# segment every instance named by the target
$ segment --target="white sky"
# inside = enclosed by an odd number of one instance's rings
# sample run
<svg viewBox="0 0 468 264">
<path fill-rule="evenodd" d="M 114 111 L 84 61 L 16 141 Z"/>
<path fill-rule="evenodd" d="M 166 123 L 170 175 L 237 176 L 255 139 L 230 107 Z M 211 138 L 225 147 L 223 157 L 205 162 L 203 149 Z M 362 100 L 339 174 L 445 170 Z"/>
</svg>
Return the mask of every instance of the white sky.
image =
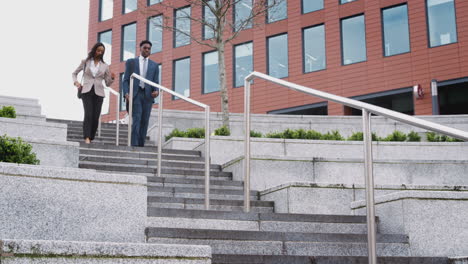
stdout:
<svg viewBox="0 0 468 264">
<path fill-rule="evenodd" d="M 12 1 L 2 1 L 0 12 L 0 32 L 1 36 L 0 45 L 0 95 L 33 98 L 39 99 L 42 109 L 42 114 L 50 118 L 56 118 L 78 120 L 82 120 L 83 114 L 82 102 L 76 96 L 76 89 L 73 85 L 71 74 L 79 64 L 81 59 L 86 57 L 87 49 L 89 6 L 89 0 L 14 0 Z"/>
</svg>

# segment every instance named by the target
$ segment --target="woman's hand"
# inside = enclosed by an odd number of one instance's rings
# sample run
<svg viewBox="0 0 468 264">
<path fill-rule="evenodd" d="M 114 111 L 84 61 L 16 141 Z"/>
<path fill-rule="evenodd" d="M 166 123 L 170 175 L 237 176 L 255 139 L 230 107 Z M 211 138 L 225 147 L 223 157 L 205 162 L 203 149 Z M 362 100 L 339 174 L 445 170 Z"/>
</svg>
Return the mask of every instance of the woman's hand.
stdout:
<svg viewBox="0 0 468 264">
<path fill-rule="evenodd" d="M 77 81 L 75 81 L 74 84 L 78 89 L 83 87 L 82 86 L 78 81 Z"/>
</svg>

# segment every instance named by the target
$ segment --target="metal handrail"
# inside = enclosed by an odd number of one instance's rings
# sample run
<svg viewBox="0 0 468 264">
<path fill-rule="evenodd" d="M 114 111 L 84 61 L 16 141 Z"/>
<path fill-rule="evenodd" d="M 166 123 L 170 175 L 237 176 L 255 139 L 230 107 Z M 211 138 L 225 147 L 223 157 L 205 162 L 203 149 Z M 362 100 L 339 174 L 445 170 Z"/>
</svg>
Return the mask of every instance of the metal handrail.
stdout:
<svg viewBox="0 0 468 264">
<path fill-rule="evenodd" d="M 210 206 L 209 196 L 210 180 L 210 106 L 194 100 L 184 96 L 172 90 L 158 84 L 150 81 L 135 73 L 130 76 L 129 114 L 128 131 L 128 147 L 131 143 L 132 115 L 133 95 L 133 85 L 134 77 L 145 83 L 155 87 L 159 88 L 158 126 L 158 152 L 157 175 L 159 177 L 161 177 L 161 172 L 162 168 L 161 164 L 162 158 L 162 130 L 163 108 L 163 92 L 166 92 L 195 105 L 201 107 L 205 109 L 205 209 L 208 210 Z"/>
<path fill-rule="evenodd" d="M 116 95 L 116 146 L 120 145 L 119 144 L 119 118 L 120 110 L 119 112 L 120 100 L 120 93 L 113 90 L 113 89 L 106 87 L 104 88 L 107 90 L 112 94 Z M 101 115 L 99 116 L 98 127 L 98 136 L 100 139 L 101 135 Z"/>
<path fill-rule="evenodd" d="M 364 142 L 366 198 L 367 215 L 368 249 L 369 263 L 377 263 L 376 248 L 376 234 L 375 217 L 374 194 L 373 163 L 372 157 L 371 114 L 379 115 L 411 125 L 451 136 L 463 140 L 468 141 L 468 132 L 445 126 L 380 107 L 366 103 L 309 88 L 276 78 L 270 76 L 259 72 L 251 72 L 245 79 L 244 85 L 245 89 L 244 100 L 245 149 L 244 180 L 244 212 L 250 212 L 250 145 L 250 81 L 257 77 L 277 84 L 293 90 L 301 92 L 358 109 L 362 109 Z"/>
</svg>

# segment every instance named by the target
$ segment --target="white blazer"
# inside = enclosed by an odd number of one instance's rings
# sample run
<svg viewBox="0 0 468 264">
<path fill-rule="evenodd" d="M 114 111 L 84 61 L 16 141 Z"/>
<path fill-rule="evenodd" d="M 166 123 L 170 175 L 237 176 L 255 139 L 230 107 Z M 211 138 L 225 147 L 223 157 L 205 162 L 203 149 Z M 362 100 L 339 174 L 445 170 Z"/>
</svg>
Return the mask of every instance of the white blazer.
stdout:
<svg viewBox="0 0 468 264">
<path fill-rule="evenodd" d="M 82 93 L 86 93 L 90 91 L 94 84 L 94 89 L 97 96 L 105 97 L 103 81 L 105 81 L 106 86 L 110 86 L 114 81 L 111 77 L 109 66 L 105 63 L 101 62 L 97 73 L 95 77 L 93 75 L 90 68 L 91 63 L 95 62 L 92 60 L 82 60 L 80 64 L 76 70 L 72 73 L 73 81 L 76 82 L 78 81 L 77 78 L 78 73 L 83 70 L 85 64 L 86 62 L 86 68 L 83 74 Z"/>
</svg>

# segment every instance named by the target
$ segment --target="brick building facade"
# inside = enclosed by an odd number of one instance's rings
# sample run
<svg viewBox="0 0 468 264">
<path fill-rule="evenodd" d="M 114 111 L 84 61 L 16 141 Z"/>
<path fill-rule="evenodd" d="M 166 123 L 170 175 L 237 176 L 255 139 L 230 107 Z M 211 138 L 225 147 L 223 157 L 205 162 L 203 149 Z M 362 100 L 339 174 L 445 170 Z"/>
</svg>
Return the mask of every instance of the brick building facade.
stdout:
<svg viewBox="0 0 468 264">
<path fill-rule="evenodd" d="M 468 1 L 460 0 L 287 0 L 287 12 L 283 19 L 245 30 L 230 44 L 226 46 L 226 70 L 231 112 L 243 112 L 243 87 L 235 87 L 233 73 L 235 57 L 234 51 L 237 44 L 252 43 L 253 70 L 267 73 L 277 66 L 268 64 L 272 61 L 268 48 L 270 37 L 281 36 L 286 44 L 282 51 L 276 47 L 275 52 L 287 54 L 286 59 L 280 66 L 287 70 L 285 80 L 323 91 L 372 103 L 410 114 L 422 115 L 441 114 L 468 114 L 468 15 Z M 110 56 L 111 71 L 120 74 L 124 72 L 126 54 L 122 52 L 123 44 L 130 43 L 137 56 L 139 52 L 138 43 L 149 36 L 148 18 L 159 15 L 156 6 L 161 5 L 160 0 L 90 0 L 89 47 L 99 40 L 105 42 Z M 162 33 L 162 51 L 152 53 L 151 59 L 162 64 L 161 85 L 170 88 L 174 88 L 174 68 L 176 60 L 189 58 L 190 71 L 189 86 L 189 97 L 211 106 L 212 111 L 220 111 L 220 91 L 204 93 L 204 54 L 213 50 L 192 41 L 189 45 L 174 47 L 174 33 L 165 29 Z M 252 113 L 281 113 L 347 115 L 360 113 L 342 106 L 258 80 L 253 84 Z M 317 52 L 310 49 L 316 45 L 317 38 L 306 39 L 309 29 L 320 29 L 324 32 L 323 62 L 316 68 Z M 201 110 L 185 102 L 166 96 L 164 100 L 165 108 L 184 110 Z M 431 84 L 433 80 L 438 85 L 437 110 L 433 106 Z M 416 99 L 412 92 L 415 85 L 422 89 L 425 97 Z M 191 34 L 202 34 L 202 25 L 191 23 Z M 179 7 L 186 7 L 188 2 L 181 0 L 163 0 Z M 199 6 L 191 6 L 191 16 L 201 16 L 203 9 Z M 115 97 L 110 100 L 109 119 L 115 116 Z M 309 12 L 305 9 L 311 4 L 322 3 L 323 7 Z M 134 37 L 124 37 L 125 29 L 132 35 L 135 29 Z M 115 82 L 111 88 L 119 91 L 119 82 Z M 358 46 L 360 33 L 364 36 L 362 44 Z M 360 22 L 364 26 L 359 30 Z"/>
</svg>

